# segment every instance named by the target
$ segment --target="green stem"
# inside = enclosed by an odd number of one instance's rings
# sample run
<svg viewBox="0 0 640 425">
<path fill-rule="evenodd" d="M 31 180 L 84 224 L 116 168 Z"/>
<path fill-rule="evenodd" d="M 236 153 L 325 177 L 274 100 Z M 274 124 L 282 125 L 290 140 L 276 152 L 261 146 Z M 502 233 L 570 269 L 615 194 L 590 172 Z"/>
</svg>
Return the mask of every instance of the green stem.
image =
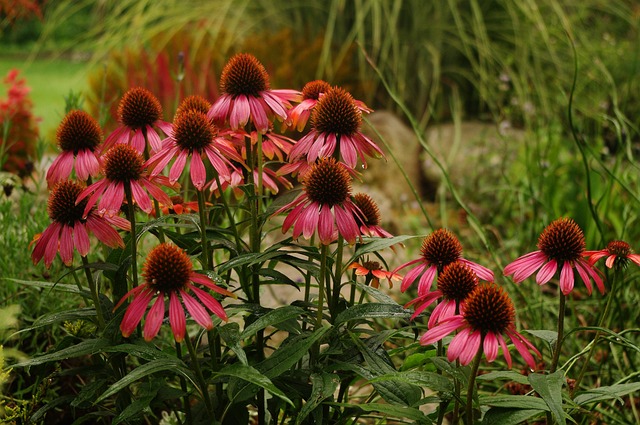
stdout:
<svg viewBox="0 0 640 425">
<path fill-rule="evenodd" d="M 562 341 L 564 337 L 564 321 L 566 305 L 566 296 L 560 291 L 560 297 L 558 318 L 557 331 L 557 338 L 556 343 L 554 349 L 552 362 L 550 370 L 550 373 L 554 373 L 557 369 L 560 354 L 561 350 Z"/>
<path fill-rule="evenodd" d="M 474 420 L 473 397 L 475 390 L 475 382 L 476 378 L 483 352 L 483 347 L 484 335 L 483 335 L 477 352 L 474 358 L 469 379 L 469 384 L 467 390 L 467 397 L 466 408 L 465 423 L 468 425 L 474 425 Z"/>
<path fill-rule="evenodd" d="M 201 240 L 202 254 L 202 265 L 205 270 L 212 270 L 212 262 L 209 253 L 209 248 L 208 244 L 206 231 L 207 225 L 207 217 L 205 207 L 205 201 L 203 192 L 199 189 L 197 192 L 198 205 L 200 221 Z"/>
<path fill-rule="evenodd" d="M 342 260 L 344 245 L 344 238 L 339 235 L 338 238 L 338 243 L 336 251 L 335 262 L 335 270 L 333 280 L 333 287 L 332 300 L 330 304 L 330 309 L 332 313 L 332 319 L 334 319 L 337 314 L 338 305 L 340 300 L 341 285 L 342 275 Z"/>
<path fill-rule="evenodd" d="M 82 260 L 83 266 L 90 290 L 96 312 L 98 323 L 98 329 L 103 329 L 105 325 L 105 321 L 104 316 L 99 298 L 99 294 L 90 269 L 88 260 L 85 256 L 81 256 Z"/>
<path fill-rule="evenodd" d="M 159 219 L 162 215 L 159 203 L 156 199 L 153 199 L 154 207 L 156 214 L 156 218 Z M 158 233 L 158 238 L 160 242 L 161 243 L 165 243 L 165 237 L 164 232 L 162 227 L 157 227 Z"/>
<path fill-rule="evenodd" d="M 183 397 L 183 407 L 185 411 L 186 417 L 186 424 L 192 425 L 193 423 L 191 408 L 188 393 L 186 380 L 181 374 L 179 378 L 180 380 L 180 385 L 182 390 L 185 395 Z M 182 351 L 180 343 L 177 341 L 175 341 L 176 350 L 177 358 L 182 361 Z"/>
<path fill-rule="evenodd" d="M 199 382 L 200 388 L 207 411 L 210 417 L 213 418 L 214 416 L 214 412 L 208 390 L 208 387 L 201 370 L 198 360 L 197 356 L 197 352 L 188 334 L 188 331 L 185 331 L 185 338 L 184 340 L 190 355 L 192 367 L 196 375 L 196 377 Z"/>
<path fill-rule="evenodd" d="M 320 275 L 319 273 L 318 288 L 317 313 L 316 318 L 316 330 L 322 328 L 323 324 L 324 291 L 325 291 L 324 285 L 326 278 L 326 274 L 328 254 L 328 246 L 321 243 Z M 319 356 L 319 350 L 320 346 L 318 341 L 314 346 L 312 359 L 318 360 Z"/>
<path fill-rule="evenodd" d="M 131 249 L 132 273 L 133 287 L 138 287 L 138 278 L 137 255 L 137 238 L 136 231 L 135 210 L 130 183 L 125 183 L 124 187 L 125 195 L 127 200 L 128 206 L 128 217 L 127 217 L 130 222 L 131 228 L 131 240 L 130 238 Z"/>
<path fill-rule="evenodd" d="M 79 290 L 79 293 L 82 297 L 84 301 L 88 306 L 90 302 L 88 297 L 86 297 L 84 289 L 77 274 L 77 270 L 73 267 L 71 270 L 74 278 L 74 280 Z"/>
<path fill-rule="evenodd" d="M 615 297 L 616 284 L 621 275 L 622 274 L 617 269 L 611 282 L 611 290 L 608 295 L 606 304 L 604 309 L 602 312 L 598 322 L 598 328 L 602 328 L 608 326 L 609 312 L 612 302 Z M 574 394 L 579 388 L 581 382 L 585 374 L 590 361 L 594 353 L 599 340 L 602 334 L 601 330 L 597 330 L 594 338 L 591 344 L 590 350 L 582 366 L 573 388 L 570 393 L 570 397 L 573 398 Z"/>
</svg>

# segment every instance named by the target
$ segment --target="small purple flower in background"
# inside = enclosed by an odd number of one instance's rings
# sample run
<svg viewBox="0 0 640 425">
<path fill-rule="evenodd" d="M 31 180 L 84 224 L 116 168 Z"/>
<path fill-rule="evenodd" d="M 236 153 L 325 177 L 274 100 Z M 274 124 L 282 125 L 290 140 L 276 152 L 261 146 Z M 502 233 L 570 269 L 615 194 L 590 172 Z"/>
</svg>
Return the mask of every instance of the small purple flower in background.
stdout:
<svg viewBox="0 0 640 425">
<path fill-rule="evenodd" d="M 58 145 L 63 152 L 56 158 L 47 171 L 46 180 L 50 186 L 58 182 L 68 179 L 74 169 L 78 180 L 85 181 L 91 176 L 97 176 L 100 166 L 96 150 L 102 141 L 102 131 L 97 121 L 84 111 L 72 110 L 64 117 L 57 130 L 56 136 Z"/>
<path fill-rule="evenodd" d="M 290 101 L 299 101 L 301 96 L 300 92 L 293 90 L 270 90 L 269 76 L 265 68 L 252 54 L 240 53 L 231 58 L 223 69 L 220 80 L 220 90 L 222 94 L 216 101 L 208 112 L 208 117 L 220 125 L 224 125 L 227 121 L 233 130 L 241 129 L 250 122 L 261 133 L 267 132 L 274 116 L 281 121 L 288 120 L 287 111 L 291 106 Z"/>
<path fill-rule="evenodd" d="M 590 295 L 592 291 L 591 278 L 595 282 L 600 292 L 604 294 L 604 287 L 602 279 L 592 264 L 582 258 L 585 254 L 585 240 L 583 232 L 577 224 L 570 218 L 560 218 L 548 225 L 539 236 L 538 245 L 539 250 L 523 255 L 505 267 L 504 272 L 505 276 L 513 275 L 514 282 L 519 284 L 539 269 L 536 278 L 536 283 L 540 285 L 547 284 L 555 275 L 560 267 L 560 289 L 565 296 L 574 289 L 574 268 L 578 272 Z"/>
<path fill-rule="evenodd" d="M 196 283 L 222 295 L 236 297 L 232 293 L 218 286 L 208 277 L 193 271 L 191 260 L 182 249 L 171 244 L 165 243 L 157 246 L 150 251 L 143 267 L 144 282 L 127 293 L 116 305 L 116 309 L 127 299 L 133 295 L 133 299 L 127 308 L 120 326 L 123 336 L 128 337 L 133 333 L 145 314 L 149 304 L 156 298 L 147 314 L 143 329 L 143 336 L 145 340 L 150 341 L 158 334 L 165 315 L 165 298 L 169 298 L 169 322 L 175 340 L 181 342 L 184 338 L 186 331 L 186 319 L 184 307 L 198 324 L 208 330 L 213 329 L 213 323 L 207 309 L 224 321 L 228 320 L 227 316 L 219 301 L 210 294 L 194 285 Z M 189 294 L 194 294 L 196 298 Z"/>
<path fill-rule="evenodd" d="M 122 217 L 106 215 L 98 215 L 94 209 L 85 210 L 86 200 L 76 204 L 76 199 L 83 189 L 81 185 L 73 181 L 63 181 L 56 184 L 51 191 L 48 202 L 48 213 L 52 222 L 41 235 L 37 235 L 34 239 L 35 246 L 32 255 L 33 264 L 37 264 L 44 257 L 45 267 L 49 267 L 58 252 L 65 265 L 70 266 L 73 261 L 74 247 L 83 257 L 88 254 L 90 247 L 89 230 L 103 243 L 111 248 L 124 248 L 124 241 L 112 225 L 130 232 L 130 223 Z"/>
<path fill-rule="evenodd" d="M 404 292 L 418 279 L 418 297 L 426 295 L 430 291 L 438 273 L 442 271 L 446 265 L 459 261 L 468 266 L 475 272 L 479 279 L 486 281 L 494 281 L 494 275 L 492 271 L 483 266 L 462 258 L 462 246 L 456 236 L 446 229 L 438 229 L 426 237 L 423 242 L 421 249 L 421 258 L 406 263 L 396 268 L 396 272 L 406 267 L 417 265 L 404 276 L 401 286 L 401 291 Z"/>
<path fill-rule="evenodd" d="M 607 268 L 625 269 L 630 261 L 640 266 L 640 254 L 634 254 L 630 246 L 627 242 L 617 240 L 609 242 L 605 249 L 594 251 L 585 251 L 582 255 L 588 257 L 587 261 L 592 266 L 602 258 L 606 258 L 605 264 Z"/>
<path fill-rule="evenodd" d="M 144 152 L 146 147 L 145 136 L 148 141 L 153 152 L 158 151 L 162 146 L 161 138 L 154 127 L 160 128 L 166 134 L 170 134 L 171 124 L 162 120 L 162 108 L 158 99 L 147 89 L 137 87 L 129 90 L 124 94 L 119 104 L 117 115 L 120 124 L 107 138 L 102 148 L 103 153 L 117 144 L 129 144 L 139 152 Z"/>
<path fill-rule="evenodd" d="M 421 345 L 428 345 L 436 342 L 448 335 L 457 331 L 447 349 L 447 357 L 451 362 L 459 358 L 461 365 L 468 365 L 481 348 L 488 362 L 492 362 L 497 358 L 498 350 L 501 347 L 509 369 L 512 365 L 512 359 L 505 341 L 503 334 L 508 336 L 531 369 L 536 369 L 536 363 L 530 350 L 540 357 L 540 353 L 529 341 L 516 331 L 514 323 L 515 319 L 515 312 L 512 301 L 504 290 L 494 283 L 477 285 L 467 299 L 461 314 L 451 316 L 441 321 L 422 336 L 420 341 Z"/>
</svg>

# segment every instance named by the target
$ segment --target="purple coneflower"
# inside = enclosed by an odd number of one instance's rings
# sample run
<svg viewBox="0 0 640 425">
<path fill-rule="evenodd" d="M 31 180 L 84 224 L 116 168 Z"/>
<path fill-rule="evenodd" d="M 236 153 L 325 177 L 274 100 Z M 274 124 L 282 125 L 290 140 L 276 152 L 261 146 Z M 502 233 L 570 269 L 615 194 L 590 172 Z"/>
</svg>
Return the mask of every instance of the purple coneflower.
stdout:
<svg viewBox="0 0 640 425">
<path fill-rule="evenodd" d="M 631 261 L 640 267 L 640 254 L 634 254 L 630 246 L 627 242 L 617 240 L 609 242 L 605 249 L 594 251 L 585 251 L 582 255 L 588 257 L 588 263 L 593 266 L 599 260 L 606 257 L 605 265 L 609 268 L 623 269 L 627 267 L 630 260 Z"/>
</svg>

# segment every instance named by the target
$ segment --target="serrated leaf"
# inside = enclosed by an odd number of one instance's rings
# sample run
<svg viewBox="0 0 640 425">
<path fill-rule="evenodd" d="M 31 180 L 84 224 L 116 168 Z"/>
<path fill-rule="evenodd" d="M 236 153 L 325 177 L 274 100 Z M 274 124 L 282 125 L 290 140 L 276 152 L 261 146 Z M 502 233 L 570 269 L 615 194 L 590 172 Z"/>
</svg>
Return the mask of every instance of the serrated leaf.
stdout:
<svg viewBox="0 0 640 425">
<path fill-rule="evenodd" d="M 274 385 L 268 377 L 258 371 L 258 370 L 251 366 L 239 364 L 238 363 L 227 367 L 216 373 L 217 376 L 227 376 L 234 377 L 263 388 L 267 391 L 283 400 L 293 406 L 294 406 L 293 402 L 279 389 Z M 234 400 L 233 396 L 229 397 Z"/>
<path fill-rule="evenodd" d="M 358 320 L 378 318 L 396 318 L 409 319 L 413 311 L 404 308 L 398 304 L 365 303 L 353 306 L 343 311 L 336 317 L 335 326 L 337 326 L 343 323 L 354 320 Z"/>
<path fill-rule="evenodd" d="M 295 424 L 298 425 L 318 406 L 326 399 L 332 396 L 337 388 L 340 380 L 338 375 L 326 373 L 315 373 L 310 376 L 312 387 L 311 394 L 298 414 Z"/>
<path fill-rule="evenodd" d="M 555 372 L 547 375 L 535 373 L 529 375 L 528 379 L 532 387 L 543 399 L 549 408 L 557 423 L 564 425 L 566 424 L 566 417 L 562 405 L 562 390 L 565 380 L 564 372 L 561 369 Z"/>
<path fill-rule="evenodd" d="M 176 373 L 184 377 L 197 387 L 193 373 L 180 361 L 176 359 L 175 361 L 171 362 L 166 359 L 158 359 L 142 365 L 131 371 L 121 379 L 109 387 L 96 401 L 96 404 L 124 389 L 134 382 L 154 373 L 168 370 Z"/>
<path fill-rule="evenodd" d="M 418 409 L 411 407 L 393 405 L 378 403 L 364 403 L 360 404 L 338 403 L 330 403 L 331 405 L 355 409 L 366 412 L 376 412 L 393 417 L 413 420 L 415 423 L 422 424 L 432 424 L 433 421 Z"/>
<path fill-rule="evenodd" d="M 57 361 L 87 355 L 95 354 L 102 351 L 112 343 L 107 339 L 100 338 L 84 341 L 72 346 L 55 352 L 32 358 L 16 364 L 12 367 L 29 367 L 53 361 Z"/>
<path fill-rule="evenodd" d="M 306 312 L 301 308 L 289 305 L 287 305 L 268 312 L 260 317 L 248 326 L 245 329 L 241 334 L 241 339 L 245 339 L 255 335 L 258 331 L 267 327 L 272 326 L 290 319 L 299 317 Z"/>
<path fill-rule="evenodd" d="M 512 371 L 493 371 L 488 373 L 479 375 L 477 376 L 476 380 L 481 381 L 493 381 L 506 380 L 515 382 L 520 384 L 527 385 L 529 384 L 528 377 L 520 373 Z"/>
<path fill-rule="evenodd" d="M 619 397 L 635 392 L 640 391 L 640 382 L 635 383 L 619 384 L 591 389 L 585 392 L 581 392 L 574 398 L 574 402 L 579 405 L 583 405 L 607 400 L 616 399 L 621 403 L 625 402 Z"/>
<path fill-rule="evenodd" d="M 504 408 L 529 409 L 543 411 L 549 411 L 549 408 L 545 402 L 545 401 L 540 398 L 532 396 L 516 395 L 479 395 L 480 406 L 490 406 Z"/>
<path fill-rule="evenodd" d="M 530 409 L 524 409 L 502 408 L 492 407 L 484 414 L 482 422 L 483 425 L 517 425 L 523 423 L 534 416 L 544 414 L 544 410 Z"/>
</svg>

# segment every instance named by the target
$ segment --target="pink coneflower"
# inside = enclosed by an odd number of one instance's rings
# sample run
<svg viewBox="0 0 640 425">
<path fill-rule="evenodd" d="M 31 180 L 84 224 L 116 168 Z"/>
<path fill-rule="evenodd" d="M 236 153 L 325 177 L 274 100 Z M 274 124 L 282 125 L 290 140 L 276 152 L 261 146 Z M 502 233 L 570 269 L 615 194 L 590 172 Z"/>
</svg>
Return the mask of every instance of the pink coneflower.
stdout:
<svg viewBox="0 0 640 425">
<path fill-rule="evenodd" d="M 222 94 L 217 100 L 209 111 L 208 117 L 214 120 L 221 125 L 228 121 L 232 129 L 241 129 L 250 121 L 258 132 L 265 133 L 269 128 L 270 122 L 274 116 L 281 121 L 287 120 L 287 109 L 291 107 L 290 101 L 298 101 L 300 97 L 300 92 L 293 90 L 270 90 L 269 77 L 263 65 L 252 54 L 240 53 L 232 57 L 223 69 L 220 80 L 220 90 Z"/>
<path fill-rule="evenodd" d="M 190 167 L 190 174 L 191 180 L 197 190 L 202 190 L 206 184 L 207 176 L 205 165 L 202 158 L 206 157 L 222 180 L 229 178 L 231 165 L 229 158 L 239 161 L 243 161 L 227 139 L 219 136 L 217 129 L 203 113 L 192 108 L 176 115 L 169 138 L 165 140 L 162 148 L 147 161 L 146 166 L 153 167 L 151 175 L 158 175 L 172 159 L 177 158 L 169 170 L 169 181 L 174 184 L 180 177 L 186 165 L 188 157 L 191 156 Z"/>
<path fill-rule="evenodd" d="M 354 262 L 346 268 L 349 269 L 355 269 L 355 274 L 358 276 L 365 276 L 366 282 L 375 288 L 379 288 L 379 281 L 382 279 L 386 279 L 389 283 L 389 287 L 393 288 L 393 281 L 399 281 L 402 277 L 395 273 L 383 269 L 381 264 L 377 261 L 365 261 L 361 263 Z"/>
<path fill-rule="evenodd" d="M 124 94 L 119 104 L 117 115 L 120 126 L 108 136 L 101 151 L 106 151 L 118 143 L 129 144 L 139 152 L 145 152 L 145 136 L 148 141 L 153 152 L 158 151 L 162 146 L 162 139 L 154 127 L 160 128 L 166 134 L 170 134 L 171 124 L 162 120 L 162 108 L 158 99 L 149 91 L 143 88 L 137 87 L 129 90 Z"/>
<path fill-rule="evenodd" d="M 443 270 L 446 265 L 458 261 L 468 266 L 475 272 L 479 279 L 486 281 L 494 281 L 494 276 L 493 272 L 485 267 L 465 259 L 461 257 L 462 251 L 462 246 L 456 236 L 446 229 L 438 229 L 424 239 L 421 249 L 421 258 L 406 263 L 398 267 L 395 271 L 417 264 L 417 266 L 411 270 L 405 275 L 401 285 L 401 291 L 403 292 L 407 290 L 415 280 L 419 278 L 418 289 L 418 296 L 426 295 L 430 291 L 437 274 Z"/>
<path fill-rule="evenodd" d="M 362 214 L 356 217 L 362 235 L 373 237 L 388 238 L 394 236 L 380 226 L 381 218 L 379 208 L 375 202 L 369 195 L 362 193 L 358 193 L 354 195 L 353 200 L 355 204 L 360 210 Z"/>
<path fill-rule="evenodd" d="M 35 238 L 35 245 L 32 255 L 32 260 L 35 265 L 44 258 L 45 267 L 49 268 L 57 252 L 66 266 L 70 266 L 73 261 L 73 253 L 74 247 L 83 257 L 88 254 L 90 247 L 89 230 L 102 242 L 109 247 L 124 247 L 124 243 L 120 235 L 112 226 L 115 226 L 127 231 L 131 230 L 129 222 L 123 218 L 117 216 L 99 215 L 92 209 L 85 214 L 86 200 L 76 204 L 76 199 L 84 187 L 73 181 L 61 181 L 54 186 L 48 199 L 48 213 L 52 222 L 43 233 Z"/>
<path fill-rule="evenodd" d="M 570 218 L 559 218 L 546 227 L 539 237 L 538 244 L 539 250 L 520 257 L 505 267 L 504 272 L 505 276 L 513 275 L 514 283 L 520 283 L 540 268 L 536 276 L 536 282 L 541 286 L 552 279 L 560 266 L 560 289 L 564 295 L 569 294 L 574 287 L 574 267 L 586 286 L 589 294 L 593 291 L 590 279 L 593 279 L 601 293 L 605 293 L 603 282 L 596 269 L 583 258 L 585 251 L 585 240 L 583 232 L 577 224 Z"/>
<path fill-rule="evenodd" d="M 341 88 L 337 87 L 330 90 L 320 97 L 312 112 L 312 130 L 298 141 L 291 151 L 289 160 L 293 163 L 305 157 L 308 162 L 315 162 L 318 158 L 329 157 L 336 153 L 340 155 L 349 167 L 355 168 L 359 157 L 362 163 L 366 166 L 365 156 L 376 157 L 384 156 L 379 147 L 370 139 L 360 132 L 362 120 L 362 112 L 357 106 L 352 96 Z"/>
<path fill-rule="evenodd" d="M 144 165 L 142 155 L 134 148 L 125 144 L 117 144 L 106 153 L 103 158 L 103 169 L 105 177 L 86 188 L 78 197 L 78 203 L 90 195 L 85 210 L 85 216 L 97 202 L 101 198 L 97 208 L 101 212 L 118 211 L 122 205 L 124 200 L 126 187 L 130 188 L 133 199 L 143 211 L 149 214 L 152 209 L 150 194 L 162 204 L 169 206 L 171 202 L 170 197 L 157 185 L 172 186 L 167 177 L 163 176 L 149 176 L 144 173 Z"/>
<path fill-rule="evenodd" d="M 63 119 L 56 133 L 57 142 L 62 152 L 54 161 L 47 172 L 46 179 L 49 185 L 68 179 L 75 165 L 75 170 L 77 178 L 82 181 L 86 181 L 89 176 L 97 176 L 100 166 L 96 151 L 102 140 L 102 131 L 96 120 L 84 111 L 71 110 Z"/>
<path fill-rule="evenodd" d="M 441 300 L 431 314 L 428 323 L 430 329 L 438 323 L 463 311 L 466 304 L 466 300 L 478 284 L 478 278 L 476 274 L 470 267 L 459 261 L 454 261 L 446 266 L 439 275 L 437 281 L 437 290 L 425 294 L 411 301 L 404 306 L 406 308 L 412 305 L 416 305 L 414 313 L 411 318 L 412 320 L 421 313 L 436 300 Z"/>
<path fill-rule="evenodd" d="M 444 319 L 436 326 L 427 331 L 421 338 L 420 343 L 425 346 L 436 342 L 448 335 L 457 331 L 447 350 L 447 357 L 451 362 L 459 358 L 461 365 L 468 365 L 481 348 L 488 362 L 493 362 L 496 358 L 500 346 L 509 368 L 513 365 L 503 334 L 508 336 L 531 369 L 536 369 L 536 362 L 529 350 L 533 351 L 540 358 L 540 353 L 529 341 L 516 331 L 514 323 L 515 317 L 514 307 L 507 293 L 495 283 L 477 285 L 467 299 L 463 311 L 459 314 Z"/>
<path fill-rule="evenodd" d="M 606 257 L 605 265 L 609 268 L 625 269 L 630 261 L 640 266 L 640 254 L 634 254 L 630 246 L 627 242 L 615 240 L 617 241 L 610 241 L 605 249 L 594 251 L 586 251 L 581 255 L 588 257 L 588 263 L 592 266 L 602 258 Z"/>
<path fill-rule="evenodd" d="M 313 109 L 322 95 L 331 89 L 330 84 L 322 80 L 315 80 L 308 83 L 303 87 L 302 94 L 302 102 L 290 109 L 289 112 L 289 117 L 291 122 L 290 127 L 298 131 L 302 131 L 305 127 L 311 115 Z M 373 111 L 369 108 L 361 101 L 353 99 L 359 110 L 364 113 L 369 113 Z"/>
<path fill-rule="evenodd" d="M 211 294 L 193 285 L 196 283 L 222 295 L 236 297 L 232 293 L 218 286 L 208 277 L 193 271 L 191 261 L 183 250 L 173 245 L 166 243 L 157 246 L 149 252 L 143 268 L 144 283 L 128 292 L 116 305 L 116 310 L 130 295 L 134 297 L 127 309 L 122 320 L 120 328 L 124 337 L 128 337 L 133 333 L 145 314 L 148 305 L 156 298 L 147 314 L 143 329 L 143 336 L 145 340 L 150 341 L 158 334 L 165 315 L 165 297 L 169 297 L 169 322 L 175 340 L 181 342 L 184 338 L 186 331 L 186 320 L 183 304 L 196 322 L 209 331 L 214 327 L 208 310 L 226 322 L 227 316 L 221 304 Z M 189 294 L 194 294 L 196 298 Z"/>
<path fill-rule="evenodd" d="M 262 183 L 264 188 L 274 195 L 278 194 L 281 186 L 286 189 L 291 189 L 293 186 L 290 181 L 283 177 L 278 175 L 275 171 L 264 167 L 262 175 Z M 223 192 L 228 188 L 232 189 L 236 199 L 240 199 L 245 193 L 242 188 L 245 182 L 242 170 L 236 168 L 231 171 L 231 177 L 220 182 L 222 187 Z M 214 180 L 210 182 L 209 189 L 214 193 L 216 197 L 220 196 L 220 193 L 217 182 Z M 257 182 L 259 174 L 257 169 L 252 170 L 254 182 Z"/>
<path fill-rule="evenodd" d="M 327 245 L 334 241 L 340 234 L 347 242 L 352 243 L 361 235 L 355 217 L 361 213 L 351 199 L 351 177 L 346 168 L 332 158 L 324 159 L 313 165 L 311 169 L 307 174 L 303 183 L 304 187 L 303 193 L 293 201 L 278 210 L 276 214 L 291 209 L 293 209 L 285 219 L 282 228 L 284 234 L 293 225 L 293 237 L 297 238 L 302 234 L 307 240 L 317 231 L 321 244 Z"/>
</svg>

